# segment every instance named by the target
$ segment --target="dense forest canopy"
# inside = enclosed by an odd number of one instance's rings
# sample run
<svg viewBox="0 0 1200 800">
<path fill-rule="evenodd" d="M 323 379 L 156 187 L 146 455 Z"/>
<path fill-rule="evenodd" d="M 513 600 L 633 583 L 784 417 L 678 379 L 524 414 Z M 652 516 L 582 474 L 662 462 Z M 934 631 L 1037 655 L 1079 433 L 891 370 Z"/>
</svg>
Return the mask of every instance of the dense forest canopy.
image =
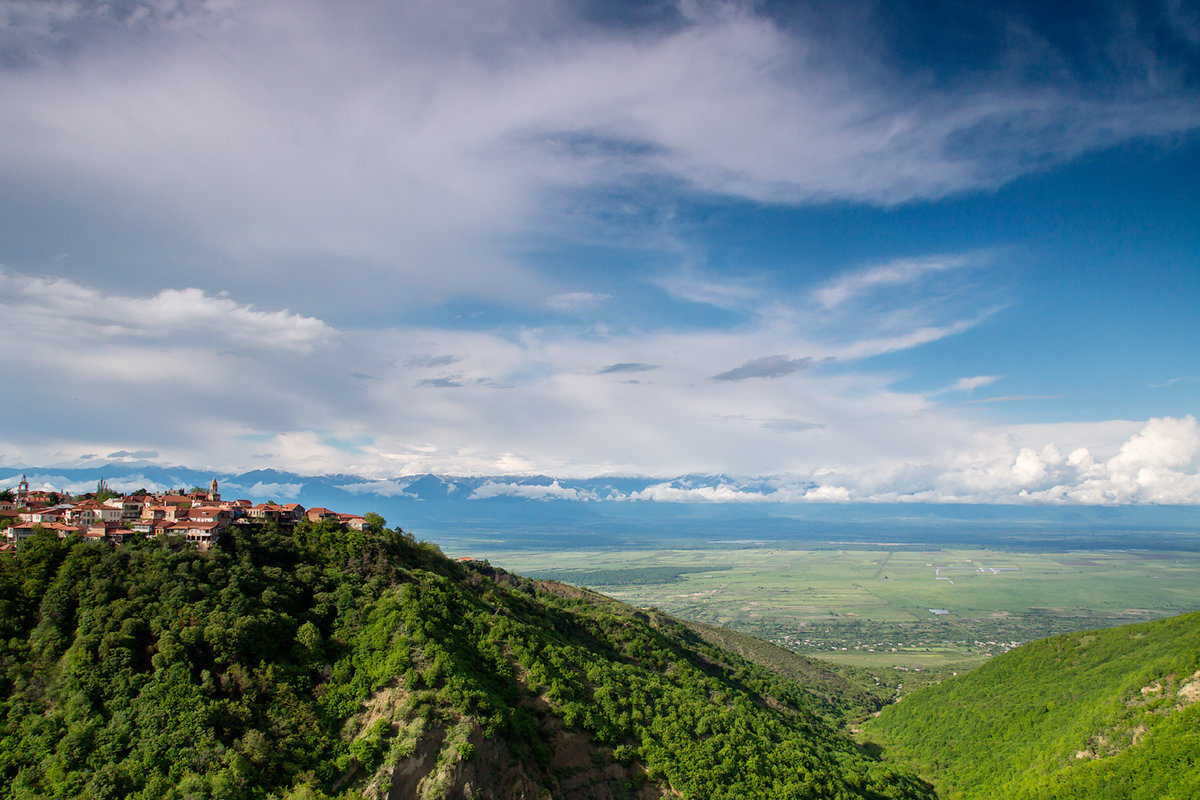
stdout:
<svg viewBox="0 0 1200 800">
<path fill-rule="evenodd" d="M 0 798 L 259 798 L 507 796 L 520 797 L 655 797 L 669 790 L 688 798 L 932 798 L 932 789 L 907 771 L 875 760 L 838 731 L 829 718 L 846 710 L 828 702 L 827 694 L 719 648 L 664 614 L 644 612 L 560 583 L 530 581 L 481 564 L 458 564 L 375 516 L 361 533 L 330 522 L 303 522 L 284 532 L 271 525 L 233 526 L 208 553 L 162 537 L 118 546 L 44 534 L 28 539 L 16 554 L 0 557 Z"/>
</svg>

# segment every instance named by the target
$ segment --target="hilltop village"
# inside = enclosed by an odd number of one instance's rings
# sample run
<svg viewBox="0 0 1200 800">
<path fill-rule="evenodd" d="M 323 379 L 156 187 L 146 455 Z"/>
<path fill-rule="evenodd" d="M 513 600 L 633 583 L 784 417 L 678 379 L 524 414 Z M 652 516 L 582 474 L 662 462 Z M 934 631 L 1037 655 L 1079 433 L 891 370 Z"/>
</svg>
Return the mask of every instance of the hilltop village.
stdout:
<svg viewBox="0 0 1200 800">
<path fill-rule="evenodd" d="M 9 489 L 0 500 L 0 524 L 6 523 L 0 549 L 12 549 L 41 529 L 55 532 L 61 539 L 78 532 L 86 539 L 120 543 L 137 536 L 178 536 L 201 549 L 207 549 L 228 526 L 270 521 L 286 528 L 306 519 L 315 522 L 332 520 L 354 530 L 362 530 L 369 524 L 363 516 L 340 513 L 321 507 L 306 509 L 297 503 L 279 504 L 271 502 L 256 504 L 247 499 L 223 500 L 218 490 L 218 482 L 214 477 L 207 490 L 198 487 L 186 492 L 149 493 L 142 491 L 124 496 L 111 491 L 102 479 L 94 492 L 72 498 L 52 491 L 31 490 L 23 474 L 15 492 Z"/>
</svg>

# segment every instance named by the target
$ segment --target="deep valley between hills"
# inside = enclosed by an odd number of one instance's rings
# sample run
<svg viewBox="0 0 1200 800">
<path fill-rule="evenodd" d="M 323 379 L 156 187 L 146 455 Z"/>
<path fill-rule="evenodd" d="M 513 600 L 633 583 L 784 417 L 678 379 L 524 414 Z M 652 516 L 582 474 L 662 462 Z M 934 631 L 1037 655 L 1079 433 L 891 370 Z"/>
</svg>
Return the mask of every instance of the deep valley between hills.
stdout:
<svg viewBox="0 0 1200 800">
<path fill-rule="evenodd" d="M 269 525 L 233 529 L 207 553 L 161 538 L 119 545 L 38 535 L 0 562 L 0 798 L 623 798 L 908 798 L 1071 797 L 1188 798 L 1200 796 L 1197 712 L 1200 695 L 1200 616 L 1196 614 L 1041 640 L 1001 653 L 966 674 L 896 697 L 897 673 L 814 659 L 722 627 L 683 621 L 664 610 L 637 607 L 558 580 L 526 578 L 486 562 L 448 560 L 436 545 L 380 525 L 360 533 L 307 521 L 284 533 Z"/>
</svg>

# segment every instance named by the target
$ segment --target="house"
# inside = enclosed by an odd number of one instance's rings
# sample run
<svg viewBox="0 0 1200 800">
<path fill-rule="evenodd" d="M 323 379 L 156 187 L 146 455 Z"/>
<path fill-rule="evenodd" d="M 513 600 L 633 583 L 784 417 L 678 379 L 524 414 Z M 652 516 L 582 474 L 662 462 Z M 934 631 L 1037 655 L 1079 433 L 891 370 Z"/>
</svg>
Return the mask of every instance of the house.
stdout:
<svg viewBox="0 0 1200 800">
<path fill-rule="evenodd" d="M 66 513 L 66 509 L 59 507 L 43 508 L 28 508 L 20 513 L 20 517 L 23 521 L 36 524 L 47 524 L 62 521 Z"/>
<path fill-rule="evenodd" d="M 283 513 L 283 508 L 277 505 L 264 503 L 247 508 L 246 516 L 255 521 L 270 521 L 278 523 Z"/>
<path fill-rule="evenodd" d="M 210 549 L 214 538 L 221 532 L 217 522 L 197 522 L 189 520 L 185 520 L 172 524 L 167 532 L 182 536 L 188 541 L 202 550 Z"/>
<path fill-rule="evenodd" d="M 42 526 L 27 522 L 23 522 L 11 526 L 4 531 L 6 541 L 18 545 L 34 535 Z"/>
<path fill-rule="evenodd" d="M 187 515 L 188 521 L 203 522 L 216 522 L 222 528 L 228 526 L 232 520 L 232 516 L 228 509 L 221 508 L 216 506 L 198 506 L 190 509 Z"/>
<path fill-rule="evenodd" d="M 121 510 L 120 520 L 134 520 L 141 516 L 144 505 L 142 498 L 132 497 L 116 497 L 105 501 L 103 505 Z"/>
<path fill-rule="evenodd" d="M 338 514 L 339 519 L 343 525 L 353 530 L 362 531 L 368 529 L 368 524 L 364 517 L 351 514 Z"/>
<path fill-rule="evenodd" d="M 98 523 L 88 527 L 83 535 L 86 540 L 101 540 L 121 544 L 136 534 L 131 529 L 125 528 L 118 523 Z"/>
<path fill-rule="evenodd" d="M 77 525 L 88 526 L 101 522 L 118 522 L 121 517 L 122 509 L 115 508 L 93 501 L 84 501 L 67 507 L 63 516 L 63 521 Z"/>
<path fill-rule="evenodd" d="M 306 516 L 309 521 L 318 522 L 328 519 L 332 519 L 338 522 L 339 518 L 338 513 L 323 507 L 317 507 L 308 509 Z"/>
<path fill-rule="evenodd" d="M 171 526 L 175 524 L 175 521 L 163 519 L 147 519 L 143 518 L 132 522 L 129 525 L 130 529 L 138 533 L 149 536 L 157 536 L 162 535 L 168 531 Z"/>
<path fill-rule="evenodd" d="M 299 504 L 295 503 L 291 503 L 282 505 L 283 513 L 282 521 L 286 522 L 294 523 L 299 521 L 305 517 L 305 508 Z"/>
<path fill-rule="evenodd" d="M 72 534 L 77 533 L 84 529 L 78 526 L 63 522 L 53 522 L 42 526 L 42 527 L 55 533 L 61 540 Z"/>
</svg>

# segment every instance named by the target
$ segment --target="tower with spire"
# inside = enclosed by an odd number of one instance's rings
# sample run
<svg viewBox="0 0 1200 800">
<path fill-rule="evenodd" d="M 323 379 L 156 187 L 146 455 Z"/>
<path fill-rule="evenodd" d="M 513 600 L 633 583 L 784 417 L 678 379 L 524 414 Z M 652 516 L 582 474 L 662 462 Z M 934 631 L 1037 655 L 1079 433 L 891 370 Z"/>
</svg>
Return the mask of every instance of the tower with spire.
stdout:
<svg viewBox="0 0 1200 800">
<path fill-rule="evenodd" d="M 214 476 L 211 481 L 207 498 L 208 502 L 216 502 L 220 500 L 220 495 L 218 491 L 218 481 Z"/>
</svg>

